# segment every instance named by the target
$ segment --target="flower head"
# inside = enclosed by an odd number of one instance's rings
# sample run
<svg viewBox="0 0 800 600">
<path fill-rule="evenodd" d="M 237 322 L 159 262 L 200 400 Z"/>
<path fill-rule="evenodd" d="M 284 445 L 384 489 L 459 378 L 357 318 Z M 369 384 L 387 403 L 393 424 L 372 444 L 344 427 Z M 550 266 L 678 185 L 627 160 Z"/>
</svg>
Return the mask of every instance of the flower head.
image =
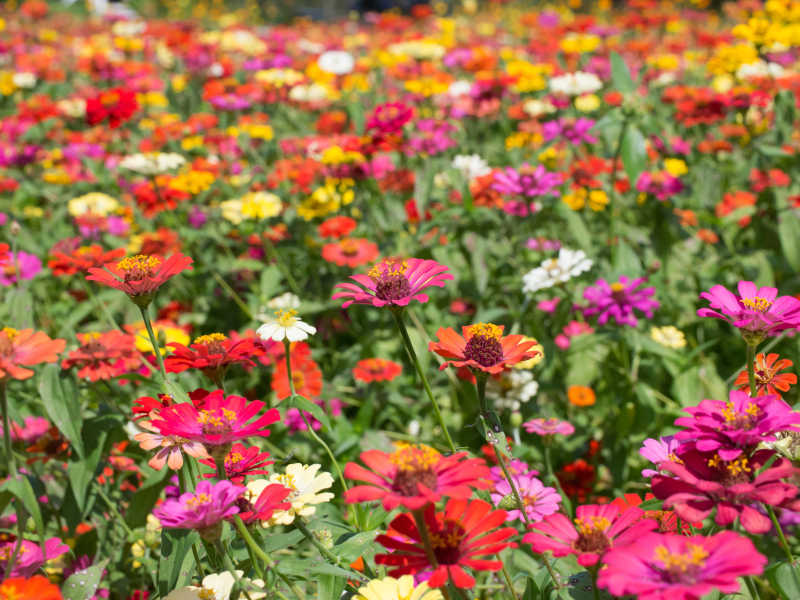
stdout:
<svg viewBox="0 0 800 600">
<path fill-rule="evenodd" d="M 647 318 L 652 317 L 654 310 L 658 308 L 659 303 L 651 298 L 656 291 L 653 287 L 638 289 L 645 279 L 641 278 L 630 280 L 623 275 L 617 282 L 608 283 L 605 279 L 599 279 L 594 286 L 590 286 L 585 289 L 583 295 L 589 304 L 582 309 L 584 316 L 591 316 L 598 315 L 598 324 L 604 325 L 612 316 L 617 324 L 635 327 L 638 323 L 634 311 L 643 312 Z"/>
<path fill-rule="evenodd" d="M 235 443 L 224 459 L 225 477 L 235 483 L 241 484 L 247 476 L 268 474 L 264 467 L 273 464 L 268 453 L 255 446 L 247 447 L 239 443 Z M 216 465 L 213 459 L 209 458 L 199 461 L 215 469 L 213 473 L 208 473 L 203 476 L 209 478 L 216 477 Z"/>
<path fill-rule="evenodd" d="M 793 362 L 788 359 L 779 359 L 779 354 L 771 353 L 767 355 L 760 353 L 755 358 L 754 372 L 756 381 L 756 392 L 757 396 L 768 395 L 778 395 L 789 390 L 791 386 L 797 384 L 797 376 L 793 373 L 779 373 L 783 370 L 793 366 Z M 743 369 L 737 377 L 734 383 L 739 390 L 749 390 L 749 377 L 747 369 Z"/>
<path fill-rule="evenodd" d="M 158 470 L 163 468 L 165 464 L 172 470 L 178 471 L 183 465 L 183 453 L 187 454 L 197 459 L 211 459 L 203 443 L 186 439 L 176 435 L 162 435 L 150 421 L 139 421 L 139 427 L 146 430 L 133 435 L 133 439 L 138 442 L 141 448 L 146 451 L 157 450 L 148 462 L 149 467 Z"/>
<path fill-rule="evenodd" d="M 663 346 L 667 348 L 678 349 L 682 348 L 686 346 L 686 338 L 682 331 L 673 326 L 664 326 L 662 327 L 655 327 L 651 328 L 650 335 L 651 339 Z"/>
<path fill-rule="evenodd" d="M 502 336 L 504 327 L 489 323 L 479 323 L 474 325 L 461 327 L 463 336 L 459 336 L 452 328 L 440 328 L 436 334 L 439 342 L 429 342 L 429 350 L 438 354 L 448 360 L 440 367 L 443 369 L 450 365 L 457 367 L 467 367 L 490 374 L 499 373 L 517 363 L 536 357 L 540 352 L 534 348 L 538 343 L 534 340 L 527 340 L 521 335 Z"/>
<path fill-rule="evenodd" d="M 58 354 L 64 350 L 67 341 L 60 339 L 50 339 L 45 333 L 31 329 L 17 330 L 9 327 L 0 328 L 0 381 L 7 378 L 20 379 L 26 379 L 32 376 L 34 371 L 22 367 L 48 362 L 52 363 L 58 360 Z"/>
<path fill-rule="evenodd" d="M 651 438 L 645 439 L 642 446 L 639 451 L 640 455 L 654 464 L 657 470 L 649 469 L 645 469 L 641 472 L 643 477 L 651 477 L 657 474 L 661 464 L 670 461 L 680 462 L 678 455 L 678 450 L 681 444 L 674 436 L 664 436 L 656 440 Z"/>
<path fill-rule="evenodd" d="M 85 110 L 87 123 L 91 125 L 97 125 L 107 120 L 109 126 L 113 129 L 118 127 L 135 113 L 139 106 L 136 97 L 135 91 L 121 86 L 113 89 L 105 90 L 96 96 L 86 100 L 86 106 Z"/>
<path fill-rule="evenodd" d="M 10 286 L 22 280 L 29 280 L 34 278 L 42 269 L 42 264 L 40 259 L 35 255 L 22 251 L 18 251 L 7 254 L 0 259 L 0 285 L 5 286 Z"/>
<path fill-rule="evenodd" d="M 375 381 L 390 381 L 401 374 L 402 370 L 402 365 L 386 359 L 378 358 L 367 358 L 359 361 L 353 369 L 353 375 L 356 380 L 368 383 Z"/>
<path fill-rule="evenodd" d="M 361 304 L 368 304 L 378 307 L 388 306 L 392 307 L 408 305 L 412 299 L 423 303 L 428 301 L 428 295 L 421 291 L 430 286 L 444 287 L 445 281 L 454 279 L 447 267 L 432 260 L 411 258 L 407 259 L 385 259 L 374 266 L 366 275 L 360 274 L 350 276 L 358 285 L 351 283 L 341 283 L 335 286 L 344 290 L 333 294 L 332 299 L 347 298 L 343 305 L 344 309 L 354 303 Z"/>
<path fill-rule="evenodd" d="M 307 339 L 309 335 L 314 335 L 316 332 L 316 328 L 304 322 L 296 316 L 298 311 L 292 309 L 287 310 L 276 310 L 274 319 L 260 326 L 256 332 L 263 340 L 271 340 L 279 342 L 285 339 L 291 342 L 295 342 Z"/>
<path fill-rule="evenodd" d="M 253 492 L 259 485 L 280 484 L 291 491 L 285 500 L 291 505 L 288 509 L 275 511 L 266 524 L 276 524 L 287 525 L 293 523 L 296 516 L 309 517 L 315 513 L 317 505 L 330 501 L 335 496 L 331 492 L 322 492 L 333 485 L 333 477 L 327 472 L 319 472 L 321 465 L 317 464 L 307 465 L 299 463 L 288 464 L 283 473 L 272 474 L 268 480 L 257 480 L 249 483 L 248 488 Z"/>
<path fill-rule="evenodd" d="M 561 248 L 557 258 L 551 258 L 542 262 L 540 266 L 533 269 L 523 276 L 523 291 L 528 294 L 566 282 L 578 275 L 591 269 L 593 263 L 582 250 L 573 250 L 566 248 Z"/>
<path fill-rule="evenodd" d="M 545 516 L 558 512 L 561 496 L 555 488 L 544 486 L 540 480 L 530 473 L 512 477 L 524 507 L 527 522 L 540 522 Z M 521 520 L 522 516 L 515 496 L 507 480 L 503 479 L 497 485 L 495 490 L 491 495 L 492 501 L 497 505 L 508 510 L 508 520 Z"/>
<path fill-rule="evenodd" d="M 271 483 L 267 480 L 262 479 L 248 482 L 243 511 L 241 515 L 244 522 L 249 523 L 260 520 L 262 526 L 267 527 L 271 519 L 276 511 L 286 511 L 291 509 L 291 505 L 286 498 L 291 495 L 292 489 L 278 483 Z"/>
<path fill-rule="evenodd" d="M 240 364 L 246 366 L 256 366 L 250 357 L 258 353 L 254 340 L 245 337 L 235 341 L 220 333 L 212 333 L 197 337 L 189 347 L 174 342 L 167 344 L 172 350 L 172 354 L 164 359 L 164 364 L 167 372 L 179 373 L 189 369 L 199 369 L 218 385 L 225 372 L 231 365 Z"/>
<path fill-rule="evenodd" d="M 236 503 L 237 499 L 244 493 L 246 488 L 225 480 L 214 483 L 207 481 L 200 481 L 194 492 L 183 493 L 178 499 L 167 500 L 153 511 L 154 516 L 158 518 L 163 528 L 192 529 L 199 530 L 202 535 L 206 535 L 213 539 L 218 530 L 217 526 L 224 520 L 238 513 L 239 509 Z"/>
<path fill-rule="evenodd" d="M 44 553 L 40 544 L 29 540 L 22 540 L 12 568 L 10 572 L 6 572 L 10 558 L 15 552 L 18 540 L 12 540 L 0 543 L 0 577 L 30 577 L 48 561 L 56 558 L 70 551 L 69 547 L 58 538 L 54 537 L 47 539 L 44 543 Z"/>
<path fill-rule="evenodd" d="M 123 333 L 117 330 L 113 330 L 103 333 L 76 333 L 80 347 L 70 352 L 61 364 L 61 369 L 68 369 L 72 367 L 78 367 L 78 376 L 93 381 L 106 380 L 119 375 L 136 370 L 141 364 L 141 360 L 135 348 L 134 336 Z"/>
<path fill-rule="evenodd" d="M 562 421 L 556 418 L 540 418 L 529 420 L 522 425 L 525 430 L 529 433 L 533 433 L 542 436 L 563 435 L 567 436 L 572 434 L 575 430 L 573 425 L 567 421 Z"/>
<path fill-rule="evenodd" d="M 426 581 L 415 586 L 414 577 L 410 575 L 405 575 L 396 579 L 392 577 L 385 577 L 381 579 L 374 579 L 359 588 L 353 600 L 443 600 L 444 598 L 439 590 L 430 588 Z"/>
<path fill-rule="evenodd" d="M 151 302 L 158 289 L 169 279 L 185 270 L 191 270 L 192 259 L 178 252 L 163 260 L 157 256 L 149 255 L 137 255 L 125 258 L 115 263 L 107 263 L 103 269 L 97 268 L 90 268 L 87 280 L 94 281 L 125 292 L 137 305 L 146 306 Z"/>
<path fill-rule="evenodd" d="M 378 248 L 376 244 L 364 238 L 342 238 L 324 245 L 322 249 L 322 257 L 327 261 L 335 264 L 339 266 L 345 266 L 353 268 L 372 262 L 378 257 L 379 253 Z"/>
<path fill-rule="evenodd" d="M 91 268 L 100 268 L 104 265 L 122 258 L 126 251 L 122 248 L 108 251 L 104 251 L 97 243 L 87 246 L 80 246 L 71 252 L 52 251 L 48 266 L 55 276 L 70 275 L 81 272 L 86 272 Z"/>
</svg>

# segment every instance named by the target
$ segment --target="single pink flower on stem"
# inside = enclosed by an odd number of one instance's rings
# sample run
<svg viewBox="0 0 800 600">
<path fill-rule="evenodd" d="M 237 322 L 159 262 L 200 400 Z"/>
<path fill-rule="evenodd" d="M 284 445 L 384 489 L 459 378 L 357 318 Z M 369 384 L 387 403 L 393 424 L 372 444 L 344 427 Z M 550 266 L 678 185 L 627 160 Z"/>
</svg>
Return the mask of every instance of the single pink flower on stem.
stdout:
<svg viewBox="0 0 800 600">
<path fill-rule="evenodd" d="M 213 483 L 206 481 L 200 481 L 194 492 L 188 492 L 183 494 L 177 499 L 166 500 L 162 505 L 153 510 L 153 514 L 160 522 L 163 528 L 190 529 L 198 530 L 201 536 L 208 541 L 217 540 L 220 534 L 222 521 L 235 515 L 239 512 L 237 501 L 247 489 L 226 480 Z"/>
<path fill-rule="evenodd" d="M 540 480 L 530 473 L 512 477 L 523 504 L 528 522 L 540 522 L 545 516 L 555 513 L 559 510 L 559 504 L 562 500 L 561 496 L 555 488 L 544 486 Z M 499 507 L 508 509 L 508 520 L 522 520 L 522 515 L 512 489 L 508 481 L 504 479 L 497 484 L 495 492 L 491 493 L 491 500 Z M 504 503 L 510 501 L 510 505 L 506 507 Z"/>
</svg>

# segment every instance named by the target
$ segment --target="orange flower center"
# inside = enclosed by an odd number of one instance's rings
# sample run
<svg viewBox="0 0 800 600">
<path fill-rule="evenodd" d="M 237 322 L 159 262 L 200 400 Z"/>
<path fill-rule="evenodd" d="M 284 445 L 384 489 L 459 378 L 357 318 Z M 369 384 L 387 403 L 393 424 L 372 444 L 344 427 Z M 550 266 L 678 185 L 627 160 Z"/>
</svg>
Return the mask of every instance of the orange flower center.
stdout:
<svg viewBox="0 0 800 600">
<path fill-rule="evenodd" d="M 431 447 L 426 445 L 398 444 L 398 450 L 390 455 L 389 459 L 397 468 L 393 483 L 394 490 L 404 496 L 418 496 L 419 492 L 418 484 L 422 484 L 434 491 L 437 486 L 437 476 L 434 468 L 441 458 L 440 453 Z"/>
<path fill-rule="evenodd" d="M 292 370 L 292 380 L 295 390 L 301 390 L 305 385 L 305 376 L 302 371 L 298 370 Z"/>
<path fill-rule="evenodd" d="M 750 475 L 752 469 L 747 458 L 743 454 L 730 461 L 726 461 L 722 460 L 719 454 L 715 454 L 711 459 L 708 459 L 707 464 L 710 468 L 717 469 L 722 475 L 726 486 L 747 482 L 750 480 Z"/>
<path fill-rule="evenodd" d="M 670 552 L 666 546 L 661 545 L 656 547 L 654 551 L 654 555 L 657 560 L 663 564 L 662 571 L 663 576 L 669 581 L 674 582 L 694 582 L 697 576 L 704 566 L 709 553 L 701 546 L 694 544 L 687 544 L 685 549 L 681 552 Z"/>
<path fill-rule="evenodd" d="M 349 238 L 340 241 L 340 248 L 343 254 L 350 257 L 357 255 L 359 250 L 359 244 L 355 241 Z"/>
<path fill-rule="evenodd" d="M 470 327 L 468 331 L 469 338 L 467 341 L 464 352 L 464 356 L 467 360 L 471 360 L 482 366 L 487 367 L 495 365 L 502 361 L 504 355 L 502 346 L 500 340 L 502 333 L 502 329 L 498 326 L 491 323 L 479 323 Z"/>
<path fill-rule="evenodd" d="M 586 519 L 579 518 L 575 520 L 576 529 L 580 537 L 574 542 L 575 549 L 582 552 L 590 552 L 601 553 L 610 547 L 611 543 L 606 533 L 612 523 L 606 518 L 602 517 L 593 516 Z"/>
<path fill-rule="evenodd" d="M 19 335 L 19 331 L 10 327 L 4 327 L 0 332 L 0 355 L 4 355 L 6 356 L 11 355 L 14 349 L 13 340 Z"/>
<path fill-rule="evenodd" d="M 756 296 L 752 298 L 742 298 L 741 303 L 747 308 L 761 313 L 765 312 L 772 306 L 773 302 L 761 297 Z"/>
<path fill-rule="evenodd" d="M 161 264 L 161 260 L 155 256 L 143 255 L 134 255 L 136 256 L 127 257 L 123 259 L 117 264 L 117 268 L 123 272 L 125 282 L 136 281 L 141 281 L 153 277 L 157 268 Z"/>
<path fill-rule="evenodd" d="M 109 93 L 102 94 L 100 98 L 101 103 L 106 107 L 111 106 L 119 102 L 119 94 L 116 92 L 107 92 Z"/>
</svg>

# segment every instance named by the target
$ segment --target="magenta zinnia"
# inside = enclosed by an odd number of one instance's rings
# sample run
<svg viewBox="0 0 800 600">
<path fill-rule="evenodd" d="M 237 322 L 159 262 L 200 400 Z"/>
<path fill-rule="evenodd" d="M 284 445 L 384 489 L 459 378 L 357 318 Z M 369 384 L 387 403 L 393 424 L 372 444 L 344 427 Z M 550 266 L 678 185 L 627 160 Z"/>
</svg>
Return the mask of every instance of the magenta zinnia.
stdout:
<svg viewBox="0 0 800 600">
<path fill-rule="evenodd" d="M 332 299 L 347 298 L 343 305 L 344 309 L 354 303 L 361 304 L 369 304 L 377 307 L 388 306 L 407 306 L 412 299 L 423 303 L 428 301 L 428 294 L 421 292 L 426 288 L 432 286 L 444 287 L 446 281 L 454 279 L 451 273 L 447 273 L 448 267 L 435 261 L 415 258 L 397 259 L 391 258 L 379 262 L 366 274 L 358 274 L 350 276 L 358 285 L 351 283 L 341 283 L 334 286 L 345 290 L 333 294 Z"/>
<path fill-rule="evenodd" d="M 649 533 L 627 546 L 613 549 L 606 554 L 604 560 L 606 567 L 599 572 L 598 586 L 607 590 L 615 596 L 634 596 L 640 600 L 696 600 L 715 590 L 725 593 L 732 593 L 739 590 L 738 577 L 761 574 L 767 561 L 765 557 L 758 553 L 750 540 L 734 532 L 726 531 L 712 536 L 685 536 L 670 534 Z"/>
<path fill-rule="evenodd" d="M 584 299 L 588 301 L 589 305 L 581 310 L 585 317 L 598 315 L 597 323 L 603 326 L 612 316 L 617 324 L 636 327 L 638 322 L 634 311 L 643 312 L 647 318 L 653 317 L 653 311 L 659 307 L 659 302 L 651 298 L 655 292 L 655 287 L 639 288 L 646 278 L 630 280 L 623 275 L 617 282 L 608 283 L 605 279 L 600 279 L 592 286 L 587 287 L 583 293 Z"/>
<path fill-rule="evenodd" d="M 226 480 L 215 483 L 200 480 L 194 492 L 183 493 L 178 499 L 167 500 L 153 511 L 154 516 L 158 518 L 163 528 L 192 529 L 197 530 L 207 539 L 216 539 L 221 521 L 238 513 L 239 509 L 236 503 L 238 499 L 247 489 L 243 486 L 236 485 Z"/>
</svg>

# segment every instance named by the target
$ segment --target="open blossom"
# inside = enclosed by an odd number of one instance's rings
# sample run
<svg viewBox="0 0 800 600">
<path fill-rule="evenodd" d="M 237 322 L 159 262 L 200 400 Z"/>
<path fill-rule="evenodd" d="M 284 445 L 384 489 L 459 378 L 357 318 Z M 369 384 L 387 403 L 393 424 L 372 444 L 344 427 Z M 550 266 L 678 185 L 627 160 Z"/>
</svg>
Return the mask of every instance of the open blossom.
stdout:
<svg viewBox="0 0 800 600">
<path fill-rule="evenodd" d="M 189 347 L 174 342 L 167 344 L 173 352 L 165 358 L 164 363 L 167 372 L 179 373 L 191 369 L 196 369 L 200 370 L 216 383 L 220 382 L 226 370 L 232 365 L 239 364 L 252 367 L 256 364 L 249 358 L 258 353 L 254 340 L 247 338 L 241 338 L 235 341 L 220 333 L 214 333 L 197 337 Z"/>
<path fill-rule="evenodd" d="M 489 470 L 483 460 L 467 458 L 466 452 L 444 456 L 431 447 L 424 445 L 398 444 L 397 450 L 391 454 L 373 449 L 360 454 L 361 461 L 369 468 L 365 468 L 355 463 L 347 463 L 344 473 L 345 477 L 364 483 L 355 486 L 345 493 L 345 501 L 351 503 L 381 500 L 385 510 L 391 510 L 399 506 L 413 510 L 421 508 L 429 503 L 435 503 L 443 497 L 458 498 L 470 498 L 474 489 L 485 489 L 489 487 Z"/>
<path fill-rule="evenodd" d="M 49 581 L 45 576 L 39 575 L 35 575 L 29 578 L 17 577 L 6 578 L 0 585 L 0 598 L 11 600 L 18 599 L 29 598 L 39 600 L 62 600 L 62 595 L 60 589 L 54 584 Z"/>
<path fill-rule="evenodd" d="M 367 130 L 375 129 L 379 134 L 388 135 L 397 134 L 401 132 L 404 125 L 412 119 L 413 115 L 413 108 L 405 103 L 399 102 L 391 102 L 376 106 L 372 113 L 368 118 L 365 126 Z"/>
<path fill-rule="evenodd" d="M 107 380 L 113 377 L 136 370 L 141 365 L 141 359 L 135 348 L 134 336 L 126 334 L 117 330 L 111 330 L 104 333 L 76 333 L 80 347 L 70 352 L 61 364 L 61 369 L 78 368 L 78 376 L 94 382 L 100 380 Z"/>
<path fill-rule="evenodd" d="M 359 361 L 353 369 L 353 375 L 356 380 L 368 383 L 375 381 L 390 381 L 402 373 L 402 365 L 387 359 L 377 358 L 368 358 Z"/>
<path fill-rule="evenodd" d="M 666 462 L 673 461 L 679 462 L 678 456 L 678 449 L 682 444 L 673 436 L 664 436 L 656 440 L 651 438 L 645 439 L 642 446 L 639 451 L 640 455 L 654 464 L 657 470 L 649 469 L 645 469 L 641 472 L 643 477 L 651 477 L 657 474 L 661 464 Z"/>
<path fill-rule="evenodd" d="M 275 318 L 260 326 L 256 332 L 262 340 L 271 340 L 279 342 L 285 339 L 291 342 L 301 341 L 316 333 L 316 328 L 306 323 L 296 316 L 298 311 L 291 309 L 289 310 L 277 310 L 275 313 Z"/>
<path fill-rule="evenodd" d="M 679 193 L 683 190 L 684 186 L 681 180 L 665 171 L 661 172 L 642 172 L 636 183 L 636 189 L 641 192 L 654 196 L 661 201 L 667 200 L 670 197 Z"/>
<path fill-rule="evenodd" d="M 742 280 L 737 285 L 738 295 L 719 285 L 715 285 L 708 292 L 704 292 L 699 295 L 710 302 L 710 308 L 702 308 L 697 311 L 698 316 L 719 318 L 730 322 L 735 327 L 740 329 L 746 342 L 760 342 L 765 337 L 777 335 L 783 331 L 800 328 L 800 300 L 790 296 L 777 296 L 777 289 L 772 287 L 758 287 L 752 282 Z"/>
<path fill-rule="evenodd" d="M 475 585 L 475 579 L 466 571 L 465 567 L 478 571 L 499 571 L 502 567 L 502 561 L 483 558 L 497 554 L 506 548 L 517 546 L 509 539 L 517 533 L 515 529 L 508 527 L 496 529 L 506 521 L 506 511 L 492 509 L 490 504 L 481 500 L 452 499 L 447 502 L 444 511 L 436 513 L 433 503 L 426 506 L 424 516 L 437 564 L 436 568 L 430 563 L 422 541 L 422 537 L 412 516 L 406 513 L 400 514 L 390 524 L 387 534 L 377 536 L 376 541 L 393 552 L 375 555 L 375 563 L 389 566 L 388 574 L 394 577 L 433 570 L 428 582 L 432 588 L 444 587 L 450 580 L 457 588 L 468 589 Z"/>
<path fill-rule="evenodd" d="M 259 520 L 264 527 L 268 527 L 270 520 L 276 511 L 288 511 L 292 506 L 286 499 L 293 492 L 290 488 L 278 483 L 271 483 L 267 480 L 262 479 L 249 482 L 245 493 L 245 502 L 239 502 L 242 507 L 241 519 L 248 524 Z"/>
<path fill-rule="evenodd" d="M 262 524 L 266 526 L 275 524 L 288 525 L 294 522 L 296 517 L 308 517 L 314 514 L 318 505 L 328 502 L 335 497 L 333 493 L 322 491 L 330 488 L 333 484 L 333 477 L 327 472 L 319 472 L 321 465 L 317 464 L 307 465 L 299 463 L 288 464 L 283 473 L 274 473 L 266 480 L 268 484 L 280 484 L 291 490 L 286 500 L 291 506 L 287 509 L 276 510 L 267 522 Z M 253 490 L 257 482 L 249 482 L 248 489 Z"/>
<path fill-rule="evenodd" d="M 224 459 L 225 477 L 235 483 L 243 483 L 246 476 L 269 474 L 265 467 L 272 464 L 269 452 L 263 452 L 257 446 L 246 447 L 242 444 L 235 443 Z M 214 469 L 213 473 L 204 474 L 206 478 L 216 477 L 216 465 L 213 459 L 208 458 L 199 461 Z"/>
<path fill-rule="evenodd" d="M 244 493 L 246 488 L 225 480 L 214 483 L 203 481 L 198 482 L 195 491 L 182 494 L 178 499 L 171 499 L 167 500 L 153 511 L 154 516 L 158 518 L 163 528 L 192 529 L 199 530 L 202 535 L 208 535 L 214 540 L 215 530 L 222 520 L 229 518 L 238 513 L 237 499 Z"/>
<path fill-rule="evenodd" d="M 137 426 L 146 430 L 135 434 L 132 438 L 138 442 L 141 448 L 146 451 L 156 450 L 155 454 L 149 459 L 148 464 L 152 469 L 161 470 L 165 464 L 172 470 L 180 470 L 183 465 L 183 453 L 187 454 L 197 459 L 211 459 L 203 443 L 186 439 L 175 435 L 162 435 L 150 421 L 140 421 Z"/>
<path fill-rule="evenodd" d="M 193 259 L 178 252 L 165 259 L 150 255 L 137 255 L 125 258 L 116 263 L 108 263 L 102 268 L 90 268 L 86 279 L 123 291 L 136 303 L 145 306 L 149 304 L 158 288 L 174 276 L 186 270 L 191 270 Z"/>
<path fill-rule="evenodd" d="M 598 316 L 597 322 L 601 325 L 607 323 L 612 316 L 617 324 L 635 327 L 638 323 L 634 310 L 644 313 L 647 318 L 652 318 L 654 310 L 658 308 L 659 302 L 651 298 L 655 292 L 655 288 L 651 287 L 639 289 L 645 278 L 630 280 L 623 275 L 617 282 L 608 283 L 605 279 L 600 279 L 592 286 L 587 287 L 583 294 L 584 299 L 588 301 L 588 305 L 582 309 L 584 316 Z"/>
<path fill-rule="evenodd" d="M 546 122 L 542 127 L 544 138 L 547 141 L 559 138 L 563 138 L 573 145 L 584 143 L 592 144 L 598 142 L 596 138 L 588 132 L 594 127 L 595 123 L 592 119 L 581 117 L 577 119 L 562 118 L 555 120 Z"/>
<path fill-rule="evenodd" d="M 332 299 L 347 298 L 342 307 L 346 308 L 354 303 L 383 307 L 407 306 L 413 299 L 423 303 L 428 302 L 428 295 L 422 291 L 429 286 L 444 287 L 446 281 L 454 278 L 448 271 L 448 267 L 435 261 L 414 258 L 402 259 L 389 258 L 378 263 L 366 274 L 357 274 L 349 277 L 359 285 L 349 283 L 341 283 L 334 286 L 343 290 L 332 295 Z"/>
<path fill-rule="evenodd" d="M 323 259 L 339 266 L 346 266 L 351 268 L 355 268 L 372 262 L 378 257 L 379 253 L 378 247 L 375 243 L 363 238 L 343 238 L 324 245 L 321 252 Z"/>
<path fill-rule="evenodd" d="M 104 265 L 122 258 L 125 254 L 125 249 L 121 248 L 105 251 L 97 243 L 87 246 L 80 246 L 69 253 L 61 251 L 52 251 L 48 265 L 54 275 L 58 276 L 65 275 L 70 275 L 81 272 L 86 272 L 91 268 L 100 268 Z"/>
<path fill-rule="evenodd" d="M 573 250 L 566 248 L 561 248 L 557 258 L 547 259 L 541 263 L 539 267 L 534 268 L 523 276 L 523 292 L 528 293 L 551 287 L 560 283 L 564 283 L 576 276 L 591 269 L 593 263 L 582 250 Z"/>
<path fill-rule="evenodd" d="M 577 507 L 574 523 L 561 513 L 550 514 L 540 522 L 533 524 L 529 533 L 523 538 L 524 542 L 530 544 L 535 554 L 551 550 L 554 556 L 559 557 L 573 554 L 577 556 L 578 563 L 583 566 L 594 566 L 609 549 L 631 543 L 645 533 L 657 528 L 658 524 L 655 520 L 643 518 L 645 512 L 635 507 L 622 512 L 616 505 L 606 505 L 582 505 Z"/>
<path fill-rule="evenodd" d="M 11 571 L 7 572 L 8 563 L 15 550 L 17 540 L 12 540 L 0 543 L 0 578 L 11 577 L 30 577 L 43 566 L 45 562 L 56 558 L 70 551 L 69 547 L 58 538 L 52 537 L 44 541 L 44 554 L 40 544 L 29 540 L 23 540 Z"/>
<path fill-rule="evenodd" d="M 398 578 L 386 577 L 379 579 L 374 579 L 359 588 L 353 600 L 445 600 L 439 590 L 430 588 L 426 581 L 416 585 L 412 575 L 405 575 Z"/>
<path fill-rule="evenodd" d="M 525 163 L 517 169 L 509 167 L 494 172 L 494 180 L 493 189 L 501 193 L 529 198 L 534 198 L 550 193 L 554 187 L 562 183 L 562 175 L 548 172 L 542 164 L 535 167 Z"/>
<path fill-rule="evenodd" d="M 599 572 L 598 586 L 607 590 L 615 596 L 634 596 L 641 600 L 696 600 L 714 591 L 733 593 L 740 589 L 738 577 L 761 574 L 767 561 L 756 549 L 748 538 L 731 531 L 724 531 L 711 536 L 686 536 L 658 533 L 647 533 L 629 545 L 612 549 L 604 557 L 605 568 Z"/>
<path fill-rule="evenodd" d="M 85 109 L 86 120 L 89 125 L 96 125 L 108 120 L 108 125 L 113 129 L 118 127 L 132 116 L 139 107 L 134 90 L 123 87 L 118 87 L 103 91 L 96 96 L 86 100 Z"/>
<path fill-rule="evenodd" d="M 556 435 L 556 434 L 568 436 L 574 433 L 575 429 L 573 425 L 567 421 L 563 421 L 556 418 L 536 418 L 528 421 L 522 424 L 523 428 L 529 433 L 533 433 L 541 436 Z"/>
<path fill-rule="evenodd" d="M 723 461 L 731 461 L 762 443 L 776 441 L 778 433 L 786 431 L 800 431 L 800 412 L 796 412 L 777 395 L 759 396 L 751 398 L 747 392 L 732 390 L 727 401 L 705 399 L 697 406 L 683 409 L 692 416 L 677 418 L 674 425 L 685 428 L 676 434 L 675 438 L 683 443 L 686 448 L 693 447 L 702 452 L 717 452 Z"/>
<path fill-rule="evenodd" d="M 521 335 L 502 336 L 504 327 L 489 323 L 479 323 L 474 325 L 461 327 L 463 336 L 458 335 L 452 328 L 440 328 L 436 335 L 439 341 L 429 343 L 429 350 L 447 359 L 441 367 L 443 369 L 450 365 L 457 367 L 465 366 L 491 374 L 499 373 L 516 363 L 534 358 L 540 354 L 535 340 L 527 340 Z"/>
<path fill-rule="evenodd" d="M 554 488 L 544 486 L 540 480 L 531 474 L 513 476 L 514 483 L 522 501 L 528 522 L 539 522 L 546 516 L 557 512 L 562 498 L 558 491 Z M 507 520 L 522 520 L 522 514 L 510 485 L 505 478 L 497 484 L 495 491 L 491 495 L 492 501 L 497 505 L 508 510 Z M 504 501 L 509 502 L 507 507 Z"/>
<path fill-rule="evenodd" d="M 162 598 L 165 600 L 229 600 L 237 581 L 247 593 L 239 595 L 250 600 L 260 600 L 266 597 L 265 586 L 263 580 L 244 577 L 244 571 L 236 570 L 236 577 L 231 571 L 225 571 L 218 573 L 213 573 L 204 577 L 200 586 L 192 585 L 177 588 Z M 147 600 L 144 596 L 132 596 L 130 600 Z"/>
<path fill-rule="evenodd" d="M 779 359 L 779 354 L 771 353 L 767 355 L 760 353 L 755 357 L 754 372 L 756 383 L 756 394 L 759 396 L 772 394 L 779 395 L 788 391 L 792 385 L 797 384 L 797 375 L 793 373 L 779 373 L 783 370 L 793 366 L 793 362 L 788 359 Z M 739 373 L 734 383 L 739 390 L 749 391 L 749 376 L 746 368 Z"/>
<path fill-rule="evenodd" d="M 29 280 L 34 278 L 42 269 L 42 264 L 40 259 L 36 255 L 21 251 L 8 253 L 0 259 L 0 285 L 5 286 L 10 286 L 22 280 Z"/>
<path fill-rule="evenodd" d="M 62 352 L 66 345 L 66 341 L 62 339 L 51 339 L 45 333 L 31 329 L 17 330 L 9 327 L 0 328 L 0 381 L 7 378 L 18 379 L 28 379 L 35 373 L 31 370 L 23 367 L 44 363 L 51 363 L 58 361 L 58 353 Z"/>
</svg>

